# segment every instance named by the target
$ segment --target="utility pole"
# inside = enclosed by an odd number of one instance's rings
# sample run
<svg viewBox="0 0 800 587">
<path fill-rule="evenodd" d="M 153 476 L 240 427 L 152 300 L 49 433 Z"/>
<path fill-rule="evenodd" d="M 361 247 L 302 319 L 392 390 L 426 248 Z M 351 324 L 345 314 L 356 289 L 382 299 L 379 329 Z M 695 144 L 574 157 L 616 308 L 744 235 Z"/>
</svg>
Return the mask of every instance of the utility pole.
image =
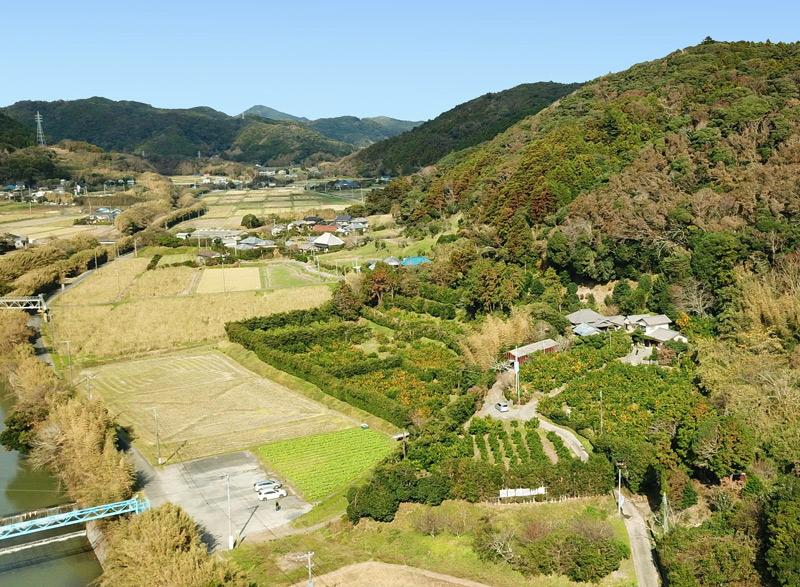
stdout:
<svg viewBox="0 0 800 587">
<path fill-rule="evenodd" d="M 67 345 L 68 355 L 68 357 L 69 375 L 70 379 L 70 386 L 74 385 L 73 384 L 73 376 L 71 360 L 71 347 L 70 345 L 71 341 L 69 340 L 61 341 Z"/>
<path fill-rule="evenodd" d="M 601 427 L 601 437 L 604 433 L 604 422 L 603 401 L 603 393 L 601 388 L 600 393 L 600 409 L 601 423 L 600 421 Z"/>
<path fill-rule="evenodd" d="M 621 469 L 618 464 L 618 514 L 621 514 L 622 503 L 623 499 L 621 492 Z"/>
<path fill-rule="evenodd" d="M 407 433 L 405 429 L 404 428 L 402 433 L 403 443 L 403 458 L 405 461 L 406 457 L 406 443 Z"/>
<path fill-rule="evenodd" d="M 150 408 L 153 410 L 154 416 L 155 429 L 157 445 L 157 457 L 158 465 L 162 465 L 162 459 L 160 449 L 160 438 L 158 425 L 157 412 L 157 407 Z"/>
<path fill-rule="evenodd" d="M 231 505 L 230 492 L 230 482 L 228 473 L 223 473 L 220 477 L 221 479 L 225 479 L 227 488 L 227 502 L 228 508 L 229 530 L 229 550 L 233 550 L 234 546 L 234 537 L 232 531 Z"/>
<path fill-rule="evenodd" d="M 663 512 L 663 520 L 664 534 L 666 535 L 669 529 L 668 514 L 668 509 L 666 492 L 662 492 Z"/>
<path fill-rule="evenodd" d="M 312 566 L 311 558 L 315 553 L 309 550 L 303 557 L 307 559 L 308 577 L 307 583 L 307 587 L 314 587 L 314 584 L 312 576 Z"/>
<path fill-rule="evenodd" d="M 519 371 L 520 367 L 519 366 L 519 359 L 515 353 L 515 359 L 513 363 L 515 375 L 515 380 L 517 395 L 517 405 L 519 408 L 521 398 L 520 395 Z"/>
<path fill-rule="evenodd" d="M 91 385 L 91 381 L 97 376 L 93 374 L 87 374 L 86 378 L 87 390 L 88 398 L 91 402 L 92 398 Z"/>
</svg>

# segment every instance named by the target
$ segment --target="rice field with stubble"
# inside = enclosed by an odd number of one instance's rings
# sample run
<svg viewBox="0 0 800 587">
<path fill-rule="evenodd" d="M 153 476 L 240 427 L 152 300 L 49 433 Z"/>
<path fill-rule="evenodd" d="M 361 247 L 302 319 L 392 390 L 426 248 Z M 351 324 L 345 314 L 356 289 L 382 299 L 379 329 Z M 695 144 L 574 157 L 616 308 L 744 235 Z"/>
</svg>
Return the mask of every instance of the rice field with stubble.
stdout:
<svg viewBox="0 0 800 587">
<path fill-rule="evenodd" d="M 166 458 L 176 452 L 171 462 L 181 461 L 248 448 L 252 446 L 329 433 L 352 427 L 353 423 L 345 417 L 269 379 L 257 376 L 218 351 L 210 349 L 184 351 L 135 360 L 119 361 L 92 368 L 94 390 L 101 395 L 120 423 L 131 431 L 138 448 L 155 462 L 156 443 L 152 408 L 157 408 L 162 457 Z"/>
</svg>

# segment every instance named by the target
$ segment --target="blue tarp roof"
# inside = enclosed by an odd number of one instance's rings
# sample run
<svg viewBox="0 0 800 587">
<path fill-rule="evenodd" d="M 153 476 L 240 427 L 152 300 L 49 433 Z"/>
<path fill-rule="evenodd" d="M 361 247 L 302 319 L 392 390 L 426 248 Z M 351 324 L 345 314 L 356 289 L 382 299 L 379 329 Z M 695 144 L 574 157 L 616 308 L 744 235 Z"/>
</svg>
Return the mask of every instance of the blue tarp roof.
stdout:
<svg viewBox="0 0 800 587">
<path fill-rule="evenodd" d="M 403 260 L 401 264 L 405 266 L 414 266 L 426 263 L 430 263 L 433 261 L 423 256 L 417 256 L 413 257 L 410 257 Z"/>
<path fill-rule="evenodd" d="M 573 330 L 574 333 L 579 336 L 589 336 L 601 333 L 601 331 L 594 327 L 590 325 L 585 323 L 581 323 L 574 327 Z"/>
</svg>

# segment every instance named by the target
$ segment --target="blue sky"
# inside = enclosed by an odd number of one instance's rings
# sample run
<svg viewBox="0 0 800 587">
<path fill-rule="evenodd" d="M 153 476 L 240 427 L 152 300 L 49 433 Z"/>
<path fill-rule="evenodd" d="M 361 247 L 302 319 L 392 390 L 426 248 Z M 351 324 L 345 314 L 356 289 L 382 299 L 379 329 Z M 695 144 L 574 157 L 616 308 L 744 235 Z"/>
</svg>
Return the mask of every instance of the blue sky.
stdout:
<svg viewBox="0 0 800 587">
<path fill-rule="evenodd" d="M 140 101 L 167 108 L 206 105 L 233 115 L 257 103 L 311 118 L 345 115 L 366 116 L 384 115 L 422 121 L 482 94 L 536 81 L 582 82 L 699 43 L 707 34 L 718 40 L 800 41 L 800 9 L 797 2 L 645 2 L 426 1 L 380 2 L 338 1 L 258 2 L 245 0 L 177 2 L 173 0 L 124 2 L 44 1 L 38 3 L 9 1 L 3 5 L 0 106 L 26 99 L 56 100 L 99 96 Z"/>
</svg>

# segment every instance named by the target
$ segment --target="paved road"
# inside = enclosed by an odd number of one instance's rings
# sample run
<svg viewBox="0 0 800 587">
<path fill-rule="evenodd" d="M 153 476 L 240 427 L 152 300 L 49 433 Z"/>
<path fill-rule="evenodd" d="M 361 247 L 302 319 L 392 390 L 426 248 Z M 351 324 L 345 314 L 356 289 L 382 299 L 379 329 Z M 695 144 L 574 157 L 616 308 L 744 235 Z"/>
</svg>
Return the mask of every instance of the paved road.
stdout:
<svg viewBox="0 0 800 587">
<path fill-rule="evenodd" d="M 626 497 L 622 507 L 623 519 L 629 536 L 634 564 L 639 587 L 659 587 L 659 575 L 653 557 L 653 550 L 650 542 L 648 529 L 644 518 L 634 504 Z M 614 489 L 613 493 L 618 503 L 619 497 L 618 490 Z"/>
<path fill-rule="evenodd" d="M 133 447 L 129 451 L 137 471 L 137 480 L 154 508 L 167 501 L 182 506 L 192 518 L 204 528 L 203 539 L 211 551 L 228 549 L 229 532 L 227 490 L 225 479 L 219 478 L 225 473 L 229 474 L 231 497 L 231 525 L 234 536 L 238 536 L 239 543 L 251 536 L 271 532 L 310 510 L 312 506 L 295 495 L 291 488 L 284 487 L 290 495 L 280 500 L 281 511 L 276 511 L 274 501 L 259 501 L 252 484 L 269 476 L 259 461 L 249 450 L 165 466 L 158 471 Z"/>
<path fill-rule="evenodd" d="M 495 407 L 496 403 L 506 401 L 503 393 L 503 389 L 514 382 L 514 371 L 507 371 L 499 374 L 497 380 L 487 394 L 482 407 L 476 415 L 483 417 L 490 415 L 495 419 L 506 420 L 520 420 L 525 421 L 534 418 L 538 418 L 542 429 L 555 432 L 575 456 L 586 462 L 589 456 L 585 448 L 575 434 L 570 430 L 551 423 L 540 416 L 537 411 L 538 399 L 534 398 L 529 402 L 521 406 L 510 406 L 509 412 L 499 412 Z"/>
</svg>

